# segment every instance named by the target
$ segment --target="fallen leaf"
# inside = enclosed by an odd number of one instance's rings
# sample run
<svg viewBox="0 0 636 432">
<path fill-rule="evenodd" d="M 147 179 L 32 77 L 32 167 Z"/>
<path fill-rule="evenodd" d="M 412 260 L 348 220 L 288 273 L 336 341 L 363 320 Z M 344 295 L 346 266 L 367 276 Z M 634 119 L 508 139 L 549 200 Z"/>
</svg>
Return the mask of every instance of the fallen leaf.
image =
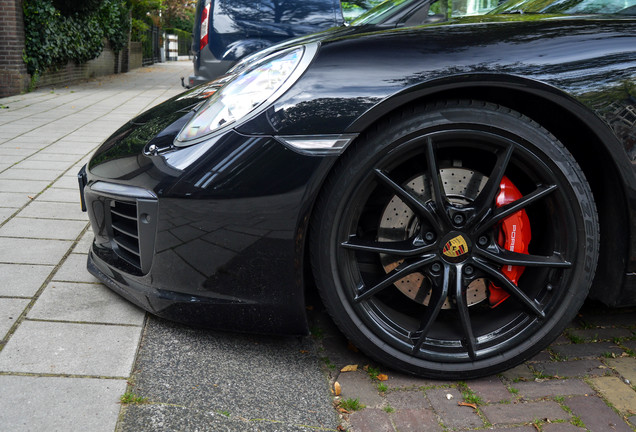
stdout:
<svg viewBox="0 0 636 432">
<path fill-rule="evenodd" d="M 355 352 L 359 352 L 359 349 L 349 341 L 348 344 L 347 348 L 352 351 Z"/>
<path fill-rule="evenodd" d="M 458 402 L 458 406 L 465 406 L 470 407 L 474 409 L 478 409 L 477 408 L 476 404 L 464 402 Z"/>
<path fill-rule="evenodd" d="M 350 372 L 357 371 L 358 367 L 357 363 L 353 365 L 348 365 L 344 366 L 341 370 L 341 372 Z"/>
<path fill-rule="evenodd" d="M 449 393 L 447 393 L 446 396 L 447 400 L 449 400 L 453 399 L 453 395 Z"/>
<path fill-rule="evenodd" d="M 35 198 L 32 196 L 28 196 L 29 199 L 33 200 Z"/>
<path fill-rule="evenodd" d="M 339 412 L 347 414 L 351 414 L 351 412 L 343 408 L 340 408 L 339 406 L 338 410 Z"/>
<path fill-rule="evenodd" d="M 334 394 L 335 396 L 339 396 L 341 393 L 341 386 L 337 380 L 334 384 L 333 388 Z"/>
<path fill-rule="evenodd" d="M 339 431 L 346 431 L 345 427 L 341 425 L 338 425 L 336 429 Z"/>
<path fill-rule="evenodd" d="M 534 423 L 533 424 L 534 428 L 538 431 L 540 431 L 540 429 L 538 425 Z"/>
<path fill-rule="evenodd" d="M 309 353 L 309 351 L 307 350 L 300 350 L 300 353 L 305 354 Z"/>
<path fill-rule="evenodd" d="M 385 374 L 378 374 L 377 379 L 380 381 L 386 381 L 388 380 L 388 376 Z"/>
<path fill-rule="evenodd" d="M 370 365 L 364 365 L 362 369 L 366 372 L 368 372 L 369 366 Z"/>
</svg>

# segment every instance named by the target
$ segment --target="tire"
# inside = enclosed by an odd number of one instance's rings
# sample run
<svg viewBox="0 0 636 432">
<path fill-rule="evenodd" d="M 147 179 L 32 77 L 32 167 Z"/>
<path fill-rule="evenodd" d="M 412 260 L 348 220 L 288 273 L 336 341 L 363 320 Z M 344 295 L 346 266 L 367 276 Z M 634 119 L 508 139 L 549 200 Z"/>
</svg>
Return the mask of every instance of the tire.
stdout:
<svg viewBox="0 0 636 432">
<path fill-rule="evenodd" d="M 590 187 L 573 157 L 555 137 L 529 118 L 503 107 L 475 101 L 458 101 L 415 108 L 395 114 L 358 138 L 345 152 L 327 179 L 317 201 L 310 232 L 311 265 L 322 300 L 338 327 L 358 348 L 377 361 L 393 369 L 424 377 L 446 379 L 466 379 L 498 373 L 532 357 L 557 337 L 576 314 L 587 295 L 596 268 L 599 240 L 597 213 Z M 496 203 L 506 178 L 521 194 L 509 203 Z M 527 225 L 517 232 L 502 232 L 504 221 L 523 217 Z M 529 242 L 527 252 L 513 252 L 515 238 Z M 522 275 L 513 278 L 509 270 L 519 270 Z"/>
</svg>

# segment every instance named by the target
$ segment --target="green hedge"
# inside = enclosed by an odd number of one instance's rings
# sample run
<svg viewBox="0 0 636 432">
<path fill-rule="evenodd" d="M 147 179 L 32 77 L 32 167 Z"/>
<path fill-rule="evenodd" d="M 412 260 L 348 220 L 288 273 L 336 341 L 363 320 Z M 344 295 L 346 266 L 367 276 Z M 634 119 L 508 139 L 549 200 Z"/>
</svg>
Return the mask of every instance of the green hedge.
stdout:
<svg viewBox="0 0 636 432">
<path fill-rule="evenodd" d="M 172 34 L 185 38 L 192 37 L 192 33 L 190 32 L 184 31 L 180 29 L 176 28 L 165 28 L 164 31 L 168 34 Z"/>
<path fill-rule="evenodd" d="M 126 45 L 130 28 L 129 10 L 123 0 L 103 0 L 99 8 L 92 13 L 67 12 L 63 14 L 54 6 L 52 0 L 25 0 L 23 5 L 25 29 L 25 48 L 23 56 L 28 72 L 35 77 L 50 67 L 60 66 L 72 61 L 79 63 L 84 63 L 99 56 L 103 49 L 103 39 L 106 38 L 115 52 L 119 52 Z"/>
</svg>

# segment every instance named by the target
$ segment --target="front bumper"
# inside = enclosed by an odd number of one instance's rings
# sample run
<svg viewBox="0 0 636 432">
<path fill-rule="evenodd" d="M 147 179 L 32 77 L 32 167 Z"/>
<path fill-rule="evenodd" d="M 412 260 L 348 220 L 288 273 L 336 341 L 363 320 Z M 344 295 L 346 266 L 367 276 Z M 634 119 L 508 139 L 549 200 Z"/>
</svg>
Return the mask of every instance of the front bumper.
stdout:
<svg viewBox="0 0 636 432">
<path fill-rule="evenodd" d="M 113 290 L 151 313 L 174 321 L 219 329 L 262 333 L 303 334 L 307 332 L 303 286 L 303 256 L 307 216 L 323 175 L 333 162 L 334 158 L 303 155 L 289 149 L 271 137 L 250 137 L 231 132 L 203 153 L 193 146 L 164 154 L 128 154 L 109 149 L 114 158 L 108 159 L 106 153 L 98 154 L 92 159 L 83 181 L 83 195 L 95 237 L 88 258 L 88 270 Z M 182 169 L 172 169 L 178 161 Z"/>
</svg>

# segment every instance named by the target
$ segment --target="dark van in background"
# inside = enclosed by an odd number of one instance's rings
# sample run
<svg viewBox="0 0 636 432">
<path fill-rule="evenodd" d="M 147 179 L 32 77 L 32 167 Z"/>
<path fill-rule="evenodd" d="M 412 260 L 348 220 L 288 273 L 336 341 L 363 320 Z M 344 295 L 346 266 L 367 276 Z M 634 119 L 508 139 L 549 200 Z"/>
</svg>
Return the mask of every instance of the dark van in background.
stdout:
<svg viewBox="0 0 636 432">
<path fill-rule="evenodd" d="M 199 0 L 197 4 L 192 49 L 193 53 L 194 73 L 188 80 L 189 87 L 209 81 L 226 72 L 236 61 L 249 54 L 289 38 L 312 33 L 344 24 L 340 0 Z"/>
</svg>

